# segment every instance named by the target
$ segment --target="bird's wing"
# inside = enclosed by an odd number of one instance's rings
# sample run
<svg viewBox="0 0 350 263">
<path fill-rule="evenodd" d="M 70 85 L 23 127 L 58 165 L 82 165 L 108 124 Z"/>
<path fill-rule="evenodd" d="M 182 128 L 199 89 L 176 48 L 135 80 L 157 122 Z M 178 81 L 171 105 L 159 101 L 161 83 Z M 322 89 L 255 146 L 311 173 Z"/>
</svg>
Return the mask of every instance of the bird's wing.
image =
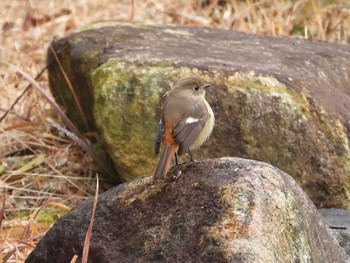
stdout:
<svg viewBox="0 0 350 263">
<path fill-rule="evenodd" d="M 181 155 L 192 145 L 203 129 L 206 123 L 209 118 L 209 114 L 206 110 L 202 111 L 200 116 L 198 116 L 198 115 L 194 117 L 190 116 L 186 117 L 183 121 L 179 122 L 174 128 L 172 133 L 175 140 L 179 145 L 178 154 Z"/>
<path fill-rule="evenodd" d="M 154 150 L 155 154 L 158 154 L 160 150 L 160 146 L 165 133 L 165 127 L 163 119 L 161 119 L 158 126 L 158 129 L 155 141 Z"/>
</svg>

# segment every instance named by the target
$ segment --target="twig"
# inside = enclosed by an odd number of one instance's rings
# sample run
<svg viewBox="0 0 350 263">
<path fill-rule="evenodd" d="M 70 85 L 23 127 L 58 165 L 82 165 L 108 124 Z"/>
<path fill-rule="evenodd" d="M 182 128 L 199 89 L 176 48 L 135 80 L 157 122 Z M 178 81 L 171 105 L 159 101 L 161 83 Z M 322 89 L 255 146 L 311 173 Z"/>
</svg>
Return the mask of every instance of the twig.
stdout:
<svg viewBox="0 0 350 263">
<path fill-rule="evenodd" d="M 26 73 L 16 66 L 10 63 L 4 62 L 5 61 L 0 61 L 0 63 L 2 63 L 14 68 L 24 77 L 28 80 L 35 89 L 43 96 L 56 112 L 62 119 L 69 129 L 70 129 L 76 134 L 80 137 L 82 137 L 80 133 L 63 111 L 54 101 L 48 93 L 32 78 Z"/>
<path fill-rule="evenodd" d="M 104 161 L 99 158 L 89 144 L 83 140 L 73 133 L 62 127 L 58 124 L 48 119 L 49 124 L 53 127 L 57 129 L 58 131 L 62 132 L 73 141 L 89 154 L 100 167 L 103 171 L 105 173 L 109 176 L 111 180 L 116 181 L 118 184 L 122 182 L 120 180 L 116 180 L 115 176 L 112 170 L 108 167 Z"/>
<path fill-rule="evenodd" d="M 0 227 L 2 226 L 2 222 L 5 208 L 6 194 L 6 188 L 3 188 L 3 196 L 2 207 L 0 213 Z"/>
<path fill-rule="evenodd" d="M 14 248 L 6 254 L 6 255 L 2 260 L 3 263 L 7 263 L 10 258 L 14 255 L 17 250 L 16 246 L 15 248 Z"/>
<path fill-rule="evenodd" d="M 76 263 L 76 262 L 78 258 L 78 256 L 76 255 L 74 255 L 70 262 L 71 263 Z"/>
<path fill-rule="evenodd" d="M 71 82 L 64 69 L 60 61 L 56 52 L 51 45 L 49 48 L 54 56 L 56 61 L 63 76 L 73 97 L 75 103 L 82 118 L 84 125 L 87 130 L 89 126 L 83 110 L 81 105 L 79 101 L 76 93 Z"/>
<path fill-rule="evenodd" d="M 332 229 L 342 230 L 346 230 L 348 228 L 345 226 L 328 226 Z"/>
<path fill-rule="evenodd" d="M 9 113 L 14 107 L 18 102 L 32 86 L 32 83 L 30 83 L 22 92 L 16 99 L 12 104 L 9 109 L 8 108 L 2 116 L 1 115 L 0 122 L 1 122 L 6 118 Z M 34 79 L 35 81 L 39 79 L 46 69 L 47 69 L 48 65 L 46 65 L 37 75 Z"/>
<path fill-rule="evenodd" d="M 82 135 L 60 107 L 46 91 L 34 80 L 26 73 L 16 66 L 12 64 L 2 61 L 0 62 L 16 69 L 22 76 L 26 78 L 39 93 L 43 96 L 56 112 L 59 117 L 61 117 L 63 122 L 67 126 L 70 131 L 69 131 L 57 125 L 53 126 L 64 132 L 88 153 L 91 155 L 91 156 L 108 176 L 115 181 L 116 179 L 113 172 L 107 166 L 94 152 L 90 145 L 82 139 L 83 137 Z M 120 183 L 119 179 L 117 183 Z"/>
<path fill-rule="evenodd" d="M 94 202 L 90 221 L 85 238 L 84 243 L 84 245 L 82 257 L 82 263 L 87 263 L 89 250 L 92 231 L 94 220 L 95 212 L 98 199 L 99 186 L 99 182 L 98 175 L 97 176 L 96 188 Z"/>
</svg>

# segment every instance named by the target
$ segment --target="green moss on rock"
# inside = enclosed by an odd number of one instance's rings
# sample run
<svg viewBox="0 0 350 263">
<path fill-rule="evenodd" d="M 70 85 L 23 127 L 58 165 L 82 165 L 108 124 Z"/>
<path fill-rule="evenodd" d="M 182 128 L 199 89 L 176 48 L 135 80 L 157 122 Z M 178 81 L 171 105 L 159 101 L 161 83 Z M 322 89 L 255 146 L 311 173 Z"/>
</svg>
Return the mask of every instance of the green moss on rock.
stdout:
<svg viewBox="0 0 350 263">
<path fill-rule="evenodd" d="M 324 205 L 333 202 L 346 203 L 345 207 L 350 207 L 350 200 L 342 200 L 342 196 L 348 196 L 350 192 L 347 175 L 350 174 L 350 151 L 347 133 L 340 121 L 334 118 L 302 92 L 297 92 L 281 83 L 271 76 L 257 76 L 253 73 L 246 74 L 235 74 L 229 77 L 226 82 L 227 90 L 230 95 L 223 102 L 225 109 L 236 115 L 236 121 L 242 141 L 242 152 L 243 156 L 258 160 L 267 161 L 292 175 L 304 188 L 313 199 L 326 199 Z M 334 173 L 336 173 L 341 183 L 333 181 Z M 313 177 L 308 176 L 313 173 Z M 331 201 L 326 196 L 333 199 Z"/>
<path fill-rule="evenodd" d="M 92 71 L 91 80 L 94 87 L 94 117 L 102 139 L 113 159 L 118 173 L 123 180 L 129 180 L 137 176 L 148 174 L 152 172 L 156 164 L 157 158 L 153 153 L 155 136 L 156 134 L 160 108 L 163 95 L 169 89 L 169 85 L 173 80 L 189 74 L 198 74 L 198 71 L 186 68 L 176 69 L 166 64 L 154 66 L 138 66 L 130 64 L 117 60 L 111 60 Z"/>
</svg>

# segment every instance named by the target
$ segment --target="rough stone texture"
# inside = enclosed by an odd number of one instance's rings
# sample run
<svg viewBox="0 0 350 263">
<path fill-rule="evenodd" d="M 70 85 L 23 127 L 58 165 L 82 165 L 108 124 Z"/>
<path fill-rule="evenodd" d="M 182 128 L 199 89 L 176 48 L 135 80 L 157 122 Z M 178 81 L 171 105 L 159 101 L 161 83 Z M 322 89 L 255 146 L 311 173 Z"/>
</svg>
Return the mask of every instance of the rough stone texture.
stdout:
<svg viewBox="0 0 350 263">
<path fill-rule="evenodd" d="M 334 209 L 318 209 L 319 213 L 325 218 L 328 224 L 331 228 L 333 234 L 337 239 L 340 245 L 344 248 L 346 253 L 350 256 L 350 211 L 348 210 Z"/>
<path fill-rule="evenodd" d="M 300 40 L 263 37 L 221 30 L 181 27 L 156 27 L 111 22 L 97 24 L 51 43 L 75 91 L 77 99 L 81 104 L 87 119 L 85 126 L 76 107 L 75 100 L 57 63 L 50 63 L 49 76 L 52 92 L 59 102 L 67 108 L 68 113 L 82 129 L 92 130 L 97 129 L 104 144 L 113 160 L 120 177 L 124 180 L 151 173 L 158 159 L 153 153 L 153 144 L 163 93 L 181 77 L 197 74 L 216 86 L 206 95 L 216 117 L 216 125 L 211 139 L 200 151 L 200 157 L 237 156 L 260 160 L 273 164 L 294 177 L 318 207 L 338 207 L 350 209 L 350 154 L 347 125 L 350 119 L 350 46 L 316 43 Z M 49 61 L 53 60 L 53 53 L 49 51 Z"/>
<path fill-rule="evenodd" d="M 150 177 L 143 177 L 117 187 L 101 195 L 98 201 L 90 249 L 89 262 L 254 262 L 260 263 L 291 262 L 345 262 L 346 254 L 331 234 L 329 229 L 311 201 L 292 178 L 273 166 L 260 162 L 236 158 L 222 158 L 174 167 L 165 181 L 153 183 Z M 85 233 L 91 216 L 92 201 L 86 201 L 56 223 L 28 257 L 26 263 L 69 262 L 74 254 L 81 255 Z"/>
</svg>

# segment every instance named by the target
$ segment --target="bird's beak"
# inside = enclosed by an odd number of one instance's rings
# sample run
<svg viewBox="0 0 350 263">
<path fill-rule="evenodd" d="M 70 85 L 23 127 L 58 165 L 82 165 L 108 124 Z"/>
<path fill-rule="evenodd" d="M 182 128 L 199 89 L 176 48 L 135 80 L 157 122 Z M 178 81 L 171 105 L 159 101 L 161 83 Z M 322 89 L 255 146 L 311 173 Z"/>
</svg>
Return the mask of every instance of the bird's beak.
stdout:
<svg viewBox="0 0 350 263">
<path fill-rule="evenodd" d="M 203 89 L 207 90 L 205 89 L 210 88 L 214 87 L 210 84 L 205 84 L 203 87 Z"/>
</svg>

